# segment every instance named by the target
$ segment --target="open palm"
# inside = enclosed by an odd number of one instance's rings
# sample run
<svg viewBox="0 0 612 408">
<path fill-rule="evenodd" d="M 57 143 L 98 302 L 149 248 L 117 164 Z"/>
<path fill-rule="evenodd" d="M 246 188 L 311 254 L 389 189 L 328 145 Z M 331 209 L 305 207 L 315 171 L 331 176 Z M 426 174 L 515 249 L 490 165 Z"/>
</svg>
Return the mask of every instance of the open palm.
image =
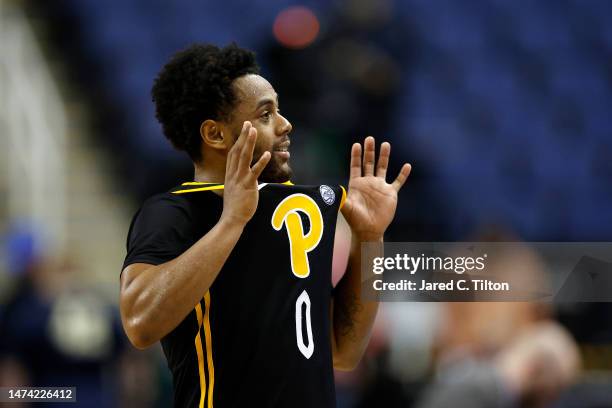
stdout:
<svg viewBox="0 0 612 408">
<path fill-rule="evenodd" d="M 378 162 L 375 167 L 375 142 L 373 137 L 367 137 L 364 142 L 363 159 L 361 144 L 356 143 L 352 146 L 351 153 L 350 176 L 347 198 L 342 210 L 344 216 L 354 233 L 365 239 L 376 239 L 381 237 L 393 219 L 397 205 L 397 195 L 410 173 L 411 167 L 408 163 L 404 164 L 395 180 L 390 184 L 386 182 L 386 175 L 390 154 L 390 143 L 384 142 L 381 146 Z"/>
</svg>

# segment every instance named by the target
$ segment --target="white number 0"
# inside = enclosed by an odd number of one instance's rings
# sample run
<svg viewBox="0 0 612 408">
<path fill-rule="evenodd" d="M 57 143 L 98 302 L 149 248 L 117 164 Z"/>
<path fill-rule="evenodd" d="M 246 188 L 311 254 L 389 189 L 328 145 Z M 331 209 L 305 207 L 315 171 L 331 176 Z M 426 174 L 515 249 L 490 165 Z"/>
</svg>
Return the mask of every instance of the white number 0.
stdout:
<svg viewBox="0 0 612 408">
<path fill-rule="evenodd" d="M 314 341 L 312 341 L 312 326 L 310 322 L 310 298 L 305 289 L 295 302 L 295 335 L 298 345 L 298 347 L 302 353 L 306 358 L 310 358 L 314 350 Z M 306 303 L 306 333 L 308 336 L 308 345 L 304 344 L 304 336 L 302 333 L 302 305 Z"/>
<path fill-rule="evenodd" d="M 305 289 L 296 300 L 295 316 L 296 330 L 296 339 L 298 348 L 304 356 L 308 359 L 311 357 L 314 351 L 314 343 L 312 335 L 311 316 L 310 310 L 311 304 L 310 299 Z M 302 331 L 302 305 L 306 304 L 306 310 L 305 314 L 308 345 L 304 345 L 304 339 Z"/>
</svg>

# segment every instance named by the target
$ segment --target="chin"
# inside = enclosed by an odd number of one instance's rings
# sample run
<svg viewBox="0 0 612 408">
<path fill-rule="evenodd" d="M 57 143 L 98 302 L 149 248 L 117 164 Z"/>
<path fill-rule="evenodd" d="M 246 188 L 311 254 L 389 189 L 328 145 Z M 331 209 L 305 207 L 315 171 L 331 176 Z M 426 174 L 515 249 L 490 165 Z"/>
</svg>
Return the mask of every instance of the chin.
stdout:
<svg viewBox="0 0 612 408">
<path fill-rule="evenodd" d="M 288 181 L 291 179 L 293 173 L 291 168 L 288 163 L 283 163 L 281 166 L 276 163 L 270 163 L 264 170 L 261 175 L 259 179 L 261 182 L 272 183 L 280 183 Z"/>
</svg>

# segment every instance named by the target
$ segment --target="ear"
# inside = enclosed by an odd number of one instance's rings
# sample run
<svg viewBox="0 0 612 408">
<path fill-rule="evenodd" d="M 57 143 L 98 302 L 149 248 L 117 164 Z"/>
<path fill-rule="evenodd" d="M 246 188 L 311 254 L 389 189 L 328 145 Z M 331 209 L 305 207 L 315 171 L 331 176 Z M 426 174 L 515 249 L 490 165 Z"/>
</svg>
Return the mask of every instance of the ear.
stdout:
<svg viewBox="0 0 612 408">
<path fill-rule="evenodd" d="M 217 149 L 225 149 L 229 148 L 229 134 L 226 132 L 224 132 L 224 126 L 219 122 L 212 120 L 208 119 L 203 122 L 200 127 L 200 135 L 202 139 L 203 143 L 212 148 Z"/>
</svg>

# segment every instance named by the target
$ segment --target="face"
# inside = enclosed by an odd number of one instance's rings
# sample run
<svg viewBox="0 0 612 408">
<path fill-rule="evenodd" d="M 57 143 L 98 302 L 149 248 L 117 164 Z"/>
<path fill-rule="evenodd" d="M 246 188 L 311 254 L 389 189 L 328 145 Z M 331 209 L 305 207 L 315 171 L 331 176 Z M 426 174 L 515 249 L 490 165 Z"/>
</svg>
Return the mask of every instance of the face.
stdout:
<svg viewBox="0 0 612 408">
<path fill-rule="evenodd" d="M 291 177 L 292 171 L 289 165 L 289 134 L 293 128 L 288 120 L 280 114 L 278 100 L 278 96 L 269 82 L 261 76 L 250 74 L 236 79 L 233 84 L 236 97 L 236 105 L 231 116 L 230 126 L 234 143 L 240 134 L 244 121 L 250 121 L 257 132 L 257 138 L 252 165 L 256 162 L 265 151 L 270 151 L 272 155 L 270 160 L 260 177 L 261 182 L 281 182 L 288 181 Z"/>
</svg>

